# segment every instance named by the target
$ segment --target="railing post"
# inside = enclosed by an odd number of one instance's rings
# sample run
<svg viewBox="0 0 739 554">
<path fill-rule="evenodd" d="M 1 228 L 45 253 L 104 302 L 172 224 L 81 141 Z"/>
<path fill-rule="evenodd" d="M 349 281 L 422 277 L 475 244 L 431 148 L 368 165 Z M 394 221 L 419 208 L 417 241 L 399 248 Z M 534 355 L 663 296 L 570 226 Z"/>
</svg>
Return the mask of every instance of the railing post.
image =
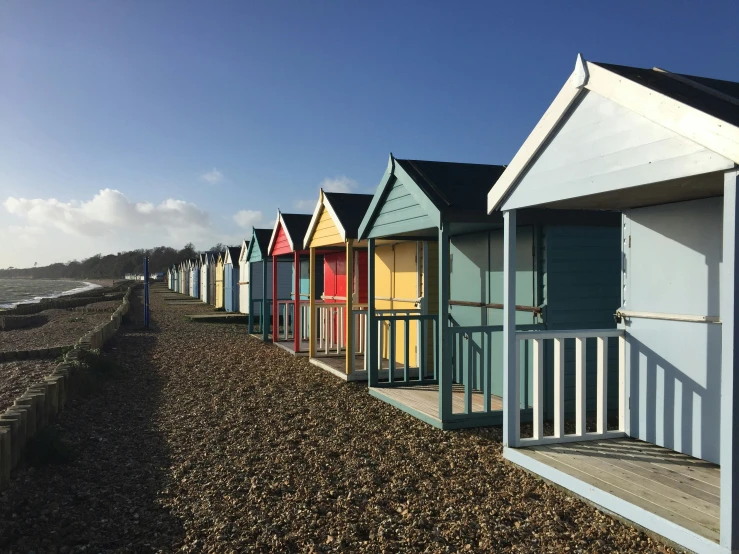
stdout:
<svg viewBox="0 0 739 554">
<path fill-rule="evenodd" d="M 278 342 L 280 334 L 279 331 L 279 307 L 278 284 L 278 256 L 273 254 L 272 259 L 273 268 L 272 277 L 272 292 L 273 296 L 272 301 L 273 316 L 272 327 L 272 342 Z"/>
<path fill-rule="evenodd" d="M 597 433 L 605 433 L 607 430 L 607 392 L 608 388 L 607 377 L 607 368 L 608 364 L 607 355 L 607 351 L 608 339 L 603 337 L 598 337 L 597 340 L 597 428 Z"/>
<path fill-rule="evenodd" d="M 533 439 L 541 439 L 543 435 L 543 403 L 544 399 L 543 382 L 543 342 L 540 338 L 533 340 Z"/>
<path fill-rule="evenodd" d="M 353 304 L 354 276 L 354 264 L 353 239 L 346 239 L 346 281 L 345 332 L 345 350 L 346 354 L 345 363 L 345 370 L 347 375 L 351 374 L 353 369 L 355 353 L 353 341 L 354 337 Z"/>
<path fill-rule="evenodd" d="M 267 320 L 267 317 L 270 312 L 268 306 L 267 296 L 268 286 L 268 263 L 270 263 L 269 258 L 262 258 L 262 270 L 263 274 L 262 285 L 262 318 L 261 316 L 262 334 L 263 342 L 267 342 L 270 330 L 270 324 Z"/>
<path fill-rule="evenodd" d="M 315 301 L 315 297 L 316 285 L 315 281 L 316 275 L 316 252 L 315 248 L 311 247 L 309 253 L 309 326 L 308 330 L 309 338 L 309 357 L 313 359 L 316 355 L 316 324 Z"/>
<path fill-rule="evenodd" d="M 559 438 L 564 437 L 564 339 L 553 339 L 554 361 L 553 359 L 554 366 L 553 370 L 554 376 L 554 431 L 553 436 Z"/>
<path fill-rule="evenodd" d="M 576 434 L 580 436 L 584 435 L 586 431 L 586 339 L 578 337 L 575 340 L 575 351 L 576 355 L 575 376 L 576 384 L 575 397 L 576 419 Z"/>
<path fill-rule="evenodd" d="M 301 278 L 300 270 L 301 266 L 300 259 L 300 253 L 296 250 L 294 253 L 295 275 L 295 292 L 293 312 L 293 322 L 292 327 L 293 331 L 294 349 L 296 353 L 300 351 L 302 345 L 300 323 L 300 276 Z"/>
<path fill-rule="evenodd" d="M 452 416 L 452 387 L 453 383 L 452 366 L 452 348 L 450 342 L 449 322 L 450 266 L 450 237 L 448 223 L 442 223 L 438 232 L 438 247 L 439 251 L 438 270 L 439 295 L 438 356 L 439 418 L 444 422 Z"/>
<path fill-rule="evenodd" d="M 373 387 L 377 386 L 378 380 L 378 337 L 376 324 L 377 322 L 375 310 L 375 239 L 371 238 L 368 241 L 368 285 L 367 330 L 366 365 L 368 377 L 368 386 Z"/>
<path fill-rule="evenodd" d="M 630 427 L 628 419 L 629 410 L 627 409 L 628 395 L 626 368 L 626 341 L 625 334 L 618 338 L 618 369 L 619 373 L 618 420 L 618 430 L 624 432 L 628 435 L 630 431 Z"/>
<path fill-rule="evenodd" d="M 515 310 L 516 288 L 516 210 L 510 210 L 503 213 L 504 223 L 504 289 L 503 299 L 504 303 L 503 316 L 503 378 L 504 384 L 503 409 L 503 447 L 513 447 L 517 446 L 520 433 L 520 400 L 518 391 L 519 369 L 517 361 L 518 345 L 516 338 L 516 315 Z"/>
</svg>

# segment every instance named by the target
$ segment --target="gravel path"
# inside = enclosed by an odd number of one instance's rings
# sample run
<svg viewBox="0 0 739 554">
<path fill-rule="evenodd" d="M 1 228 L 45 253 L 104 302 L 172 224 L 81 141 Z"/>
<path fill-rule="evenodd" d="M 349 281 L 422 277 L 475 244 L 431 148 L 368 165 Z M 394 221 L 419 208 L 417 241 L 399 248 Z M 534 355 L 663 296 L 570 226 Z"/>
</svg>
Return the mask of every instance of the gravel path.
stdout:
<svg viewBox="0 0 739 554">
<path fill-rule="evenodd" d="M 369 396 L 362 384 L 345 384 L 317 368 L 247 336 L 244 325 L 186 323 L 182 315 L 194 312 L 191 306 L 165 306 L 157 294 L 152 294 L 154 330 L 147 332 L 134 325 L 126 325 L 107 351 L 121 366 L 91 395 L 74 399 L 57 424 L 75 457 L 64 465 L 29 467 L 18 470 L 9 490 L 0 496 L 0 550 L 18 552 L 126 551 L 261 552 L 670 552 L 663 546 L 503 461 L 500 428 L 454 432 L 440 432 Z"/>
<path fill-rule="evenodd" d="M 24 361 L 13 361 L 0 363 L 0 413 L 12 405 L 16 398 L 23 394 L 29 386 L 43 380 L 43 377 L 52 373 L 58 362 L 53 360 L 26 360 Z"/>
<path fill-rule="evenodd" d="M 40 313 L 48 317 L 48 322 L 40 326 L 6 331 L 0 331 L 0 351 L 26 350 L 59 346 L 67 346 L 75 344 L 84 334 L 99 324 L 109 320 L 112 313 L 122 302 L 118 301 L 106 312 L 79 313 L 73 310 L 46 310 Z"/>
</svg>

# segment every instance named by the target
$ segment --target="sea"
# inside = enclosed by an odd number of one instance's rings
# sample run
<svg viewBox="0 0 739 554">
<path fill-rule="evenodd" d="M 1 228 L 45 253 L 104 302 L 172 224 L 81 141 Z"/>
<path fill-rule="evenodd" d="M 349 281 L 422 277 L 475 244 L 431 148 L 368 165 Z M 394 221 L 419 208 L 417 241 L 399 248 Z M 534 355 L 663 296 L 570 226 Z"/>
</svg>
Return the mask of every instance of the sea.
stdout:
<svg viewBox="0 0 739 554">
<path fill-rule="evenodd" d="M 63 280 L 21 279 L 0 279 L 0 309 L 11 308 L 18 304 L 39 302 L 43 298 L 52 298 L 98 288 L 100 285 L 81 281 Z"/>
</svg>

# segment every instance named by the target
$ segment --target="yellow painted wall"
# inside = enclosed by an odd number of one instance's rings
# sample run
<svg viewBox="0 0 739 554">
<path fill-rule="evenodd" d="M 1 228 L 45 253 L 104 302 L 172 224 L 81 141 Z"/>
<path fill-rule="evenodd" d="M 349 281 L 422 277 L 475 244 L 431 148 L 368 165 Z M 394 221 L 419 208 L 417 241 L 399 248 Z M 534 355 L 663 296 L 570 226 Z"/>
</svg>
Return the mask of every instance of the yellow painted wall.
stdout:
<svg viewBox="0 0 739 554">
<path fill-rule="evenodd" d="M 215 289 L 216 298 L 215 299 L 215 308 L 224 308 L 224 267 L 223 260 L 219 259 L 216 266 Z"/>
<path fill-rule="evenodd" d="M 342 245 L 345 244 L 328 210 L 322 207 L 318 222 L 309 246 L 314 247 Z"/>
<path fill-rule="evenodd" d="M 411 300 L 418 298 L 419 294 L 419 268 L 422 268 L 417 257 L 417 242 L 403 242 L 390 245 L 381 245 L 376 247 L 375 254 L 375 282 L 376 310 L 391 309 L 397 310 L 414 309 L 421 307 Z M 409 328 L 409 364 L 417 367 L 417 339 L 418 327 L 416 323 L 412 323 Z M 395 354 L 396 362 L 402 364 L 404 360 L 404 324 L 400 322 L 396 324 L 396 343 Z M 383 358 L 388 358 L 388 348 L 390 335 L 389 324 L 385 324 L 382 331 L 383 351 Z"/>
</svg>

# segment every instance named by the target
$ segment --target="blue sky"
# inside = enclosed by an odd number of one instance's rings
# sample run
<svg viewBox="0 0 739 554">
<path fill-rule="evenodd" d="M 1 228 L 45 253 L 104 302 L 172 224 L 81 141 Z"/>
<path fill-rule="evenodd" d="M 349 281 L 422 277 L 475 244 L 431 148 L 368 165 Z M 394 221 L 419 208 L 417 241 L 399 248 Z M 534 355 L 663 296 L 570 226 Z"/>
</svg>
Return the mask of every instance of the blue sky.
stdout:
<svg viewBox="0 0 739 554">
<path fill-rule="evenodd" d="M 0 15 L 0 267 L 40 264 L 165 243 L 180 247 L 190 240 L 203 249 L 218 241 L 233 242 L 247 234 L 238 222 L 270 224 L 277 210 L 311 212 L 321 182 L 341 191 L 373 192 L 384 171 L 389 151 L 399 157 L 507 164 L 569 75 L 579 51 L 589 60 L 649 67 L 739 81 L 739 49 L 728 25 L 739 18 L 739 3 L 732 0 L 713 1 L 587 2 L 293 2 L 69 1 L 61 2 L 4 1 Z"/>
</svg>

